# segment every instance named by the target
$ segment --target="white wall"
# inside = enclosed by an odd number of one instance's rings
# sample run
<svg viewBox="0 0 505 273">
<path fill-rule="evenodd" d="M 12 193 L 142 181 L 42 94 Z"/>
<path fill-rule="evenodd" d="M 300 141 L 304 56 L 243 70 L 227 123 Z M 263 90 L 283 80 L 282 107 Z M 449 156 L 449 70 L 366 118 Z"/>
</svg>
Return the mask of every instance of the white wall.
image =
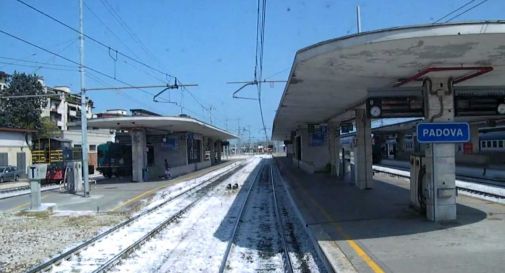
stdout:
<svg viewBox="0 0 505 273">
<path fill-rule="evenodd" d="M 169 166 L 173 171 L 176 167 L 187 166 L 187 159 L 186 155 L 187 151 L 187 145 L 186 136 L 185 132 L 180 134 L 174 134 L 170 137 L 177 137 L 177 147 L 174 149 L 168 149 L 162 146 L 161 139 L 159 142 L 155 139 L 149 143 L 153 145 L 154 153 L 154 162 L 152 165 L 148 166 L 149 170 L 149 174 L 153 180 L 154 179 L 160 176 L 164 175 L 164 161 L 166 158 Z"/>
<path fill-rule="evenodd" d="M 27 147 L 28 149 L 28 146 L 25 139 L 25 133 L 13 132 L 1 132 L 0 130 L 0 146 L 5 147 Z M 31 144 L 31 137 L 29 137 L 29 141 Z"/>
<path fill-rule="evenodd" d="M 114 142 L 115 138 L 115 134 L 110 134 L 110 130 L 106 129 L 102 129 L 98 130 L 88 130 L 88 145 L 97 145 L 101 144 L 106 143 L 110 141 Z M 82 136 L 80 128 L 79 130 L 71 129 L 73 130 L 63 131 L 62 134 L 62 138 L 72 140 L 72 145 L 81 145 Z"/>
<path fill-rule="evenodd" d="M 13 132 L 0 132 L 0 153 L 7 153 L 7 165 L 17 166 L 17 153 L 25 153 L 25 167 L 32 164 L 31 158 L 32 158 L 30 149 L 28 145 L 25 140 L 25 133 Z M 29 144 L 31 145 L 31 137 L 29 134 L 28 139 Z M 18 170 L 26 173 L 26 168 L 25 170 Z"/>
<path fill-rule="evenodd" d="M 312 166 L 314 172 L 325 168 L 330 161 L 330 157 L 328 145 L 328 134 L 326 134 L 324 141 L 321 146 L 310 146 L 310 139 L 309 134 L 307 128 L 297 130 L 297 136 L 301 136 L 301 158 L 304 163 Z M 309 169 L 307 165 L 305 169 Z"/>
</svg>

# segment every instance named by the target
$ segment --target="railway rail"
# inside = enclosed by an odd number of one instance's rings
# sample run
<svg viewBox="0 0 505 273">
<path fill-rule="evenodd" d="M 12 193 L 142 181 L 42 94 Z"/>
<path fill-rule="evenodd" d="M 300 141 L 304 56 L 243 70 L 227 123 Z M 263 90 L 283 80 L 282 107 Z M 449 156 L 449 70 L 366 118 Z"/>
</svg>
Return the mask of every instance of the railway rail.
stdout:
<svg viewBox="0 0 505 273">
<path fill-rule="evenodd" d="M 483 198 L 487 200 L 500 202 L 501 203 L 505 203 L 505 187 L 499 186 L 491 180 L 489 183 L 481 182 L 465 181 L 457 179 L 456 182 L 456 186 L 457 190 L 462 192 L 469 193 L 473 196 Z M 374 166 L 373 168 L 374 172 L 378 172 L 405 178 L 410 178 L 410 172 L 400 168 L 392 167 Z"/>
<path fill-rule="evenodd" d="M 115 226 L 93 238 L 82 243 L 27 271 L 28 273 L 45 272 L 66 272 L 70 267 L 80 272 L 105 272 L 117 264 L 123 259 L 129 256 L 132 252 L 175 220 L 196 204 L 206 193 L 221 182 L 241 169 L 245 164 L 240 164 L 236 163 L 227 170 L 191 187 L 180 192 L 147 210 Z M 81 253 L 92 246 L 96 247 L 101 241 L 107 246 L 105 240 L 110 239 L 116 234 L 119 236 L 121 231 L 131 237 L 135 237 L 131 233 L 141 233 L 134 241 L 116 249 L 111 252 L 103 251 L 97 251 L 101 254 L 92 261 L 92 264 L 87 264 L 83 261 L 86 257 Z M 160 215 L 163 215 L 164 220 L 156 220 Z M 185 198 L 193 195 L 197 195 L 195 199 Z M 71 259 L 75 256 L 79 256 L 79 259 Z M 70 265 L 61 266 L 65 263 L 70 263 Z M 167 213 L 171 216 L 164 217 Z M 141 224 L 148 223 L 143 227 Z M 179 202 L 182 204 L 173 204 Z"/>
<path fill-rule="evenodd" d="M 277 183 L 274 180 L 273 166 L 270 166 L 270 181 L 271 181 L 273 197 L 274 201 L 274 205 L 277 221 L 280 227 L 279 232 L 281 239 L 283 251 L 285 272 L 292 273 L 293 273 L 293 265 L 290 257 L 289 252 L 287 241 L 284 234 L 283 229 L 286 225 L 283 220 L 282 218 L 281 211 L 279 208 L 278 198 L 277 197 L 275 184 Z"/>
<path fill-rule="evenodd" d="M 28 186 L 19 186 L 10 188 L 0 189 L 0 199 L 4 199 L 18 196 L 27 195 L 31 193 L 29 184 Z M 46 184 L 41 186 L 41 191 L 46 191 L 50 190 L 59 189 L 61 185 L 53 183 L 52 183 L 50 184 Z"/>
<path fill-rule="evenodd" d="M 257 174 L 247 191 L 247 194 L 243 203 L 242 203 L 234 224 L 231 235 L 226 248 L 219 270 L 220 273 L 226 272 L 228 265 L 232 249 L 236 241 L 241 224 L 244 220 L 244 215 L 249 202 L 250 202 L 253 189 L 257 186 L 262 175 L 267 174 L 268 176 L 272 191 L 272 195 L 275 218 L 275 226 L 281 242 L 283 266 L 284 266 L 284 272 L 293 273 L 293 264 L 290 257 L 289 252 L 288 244 L 283 231 L 285 224 L 282 218 L 281 211 L 279 208 L 279 202 L 277 198 L 274 178 L 273 173 L 273 167 L 269 164 L 265 164 L 261 167 L 262 169 Z"/>
<path fill-rule="evenodd" d="M 257 172 L 256 176 L 247 191 L 246 196 L 244 201 L 241 205 L 232 230 L 232 234 L 228 243 L 224 254 L 222 260 L 219 270 L 219 273 L 224 273 L 226 269 L 227 262 L 230 255 L 231 249 L 234 243 L 241 220 L 242 217 L 247 203 L 250 199 L 249 197 L 250 197 L 252 190 L 259 179 L 260 174 L 261 176 L 262 170 L 258 171 L 260 172 Z M 264 169 L 264 166 L 260 167 Z"/>
</svg>

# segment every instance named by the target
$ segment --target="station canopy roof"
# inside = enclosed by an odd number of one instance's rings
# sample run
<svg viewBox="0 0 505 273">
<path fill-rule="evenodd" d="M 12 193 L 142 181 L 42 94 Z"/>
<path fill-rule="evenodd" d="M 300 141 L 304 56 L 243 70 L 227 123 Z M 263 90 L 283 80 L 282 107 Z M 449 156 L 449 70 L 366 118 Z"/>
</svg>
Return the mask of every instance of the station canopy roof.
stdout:
<svg viewBox="0 0 505 273">
<path fill-rule="evenodd" d="M 425 69 L 433 67 L 493 67 L 491 72 L 458 83 L 455 87 L 462 86 L 505 86 L 505 21 L 484 22 L 430 25 L 396 28 L 367 32 L 326 41 L 302 49 L 297 52 L 274 120 L 272 137 L 279 140 L 290 139 L 290 132 L 309 123 L 320 123 L 352 119 L 351 110 L 365 102 L 369 88 L 393 88 L 399 81 L 410 77 Z M 427 75 L 433 77 L 465 76 L 462 72 L 444 72 Z M 421 82 L 411 81 L 406 87 L 421 87 Z"/>
<path fill-rule="evenodd" d="M 151 134 L 156 135 L 179 132 L 189 132 L 201 134 L 201 135 L 223 140 L 237 138 L 236 136 L 231 133 L 193 118 L 187 117 L 161 116 L 127 116 L 123 117 L 116 117 L 92 119 L 88 120 L 88 126 L 89 128 L 122 130 L 145 129 L 147 134 Z"/>
</svg>

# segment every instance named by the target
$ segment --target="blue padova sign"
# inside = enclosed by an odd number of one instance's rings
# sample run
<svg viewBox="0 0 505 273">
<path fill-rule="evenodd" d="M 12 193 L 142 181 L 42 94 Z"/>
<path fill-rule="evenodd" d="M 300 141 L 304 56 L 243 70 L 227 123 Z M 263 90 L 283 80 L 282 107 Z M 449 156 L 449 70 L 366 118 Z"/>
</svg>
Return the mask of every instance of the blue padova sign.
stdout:
<svg viewBox="0 0 505 273">
<path fill-rule="evenodd" d="M 470 131 L 469 124 L 465 122 L 449 122 L 447 123 L 419 123 L 417 126 L 417 139 L 419 143 L 453 143 L 466 142 L 470 141 Z"/>
</svg>

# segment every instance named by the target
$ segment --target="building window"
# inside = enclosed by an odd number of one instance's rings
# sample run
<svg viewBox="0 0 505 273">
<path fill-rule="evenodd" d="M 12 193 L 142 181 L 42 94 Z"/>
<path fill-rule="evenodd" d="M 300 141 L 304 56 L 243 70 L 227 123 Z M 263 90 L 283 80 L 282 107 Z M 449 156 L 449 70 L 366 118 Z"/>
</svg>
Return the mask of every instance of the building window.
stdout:
<svg viewBox="0 0 505 273">
<path fill-rule="evenodd" d="M 497 147 L 497 141 L 495 140 L 493 141 L 492 142 L 492 147 L 495 148 Z"/>
<path fill-rule="evenodd" d="M 8 165 L 8 153 L 0 153 L 0 166 L 4 165 Z"/>
<path fill-rule="evenodd" d="M 498 146 L 499 148 L 503 148 L 503 140 L 499 140 L 498 142 Z"/>
<path fill-rule="evenodd" d="M 188 164 L 194 163 L 201 162 L 201 140 L 191 139 L 193 138 L 188 138 L 187 141 Z"/>
<path fill-rule="evenodd" d="M 89 145 L 89 151 L 96 151 L 96 145 Z"/>
<path fill-rule="evenodd" d="M 481 148 L 486 148 L 486 142 L 485 141 L 481 141 Z"/>
</svg>

